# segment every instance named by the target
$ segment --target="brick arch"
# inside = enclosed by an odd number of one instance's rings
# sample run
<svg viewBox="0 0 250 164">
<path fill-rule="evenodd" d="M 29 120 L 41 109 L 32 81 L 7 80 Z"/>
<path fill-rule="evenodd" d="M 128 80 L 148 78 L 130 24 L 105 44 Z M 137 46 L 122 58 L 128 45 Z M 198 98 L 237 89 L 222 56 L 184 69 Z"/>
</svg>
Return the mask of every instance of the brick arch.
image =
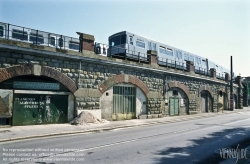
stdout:
<svg viewBox="0 0 250 164">
<path fill-rule="evenodd" d="M 190 93 L 188 89 L 185 85 L 178 81 L 173 81 L 166 84 L 166 90 L 168 90 L 172 88 L 176 88 L 175 87 L 180 89 L 185 93 L 189 100 L 190 98 Z"/>
<path fill-rule="evenodd" d="M 207 86 L 208 85 L 204 85 L 200 87 L 198 91 L 199 91 L 199 97 L 202 91 L 204 91 L 204 90 L 209 92 L 211 97 L 213 98 L 213 93 L 211 87 Z"/>
<path fill-rule="evenodd" d="M 99 89 L 99 91 L 103 94 L 108 89 L 116 84 L 123 83 L 127 83 L 132 84 L 136 86 L 141 89 L 146 96 L 148 95 L 149 91 L 148 87 L 139 79 L 131 75 L 121 74 L 120 75 L 116 75 L 108 79 L 100 85 L 98 89 Z"/>
<path fill-rule="evenodd" d="M 13 78 L 13 77 L 27 75 L 44 76 L 49 77 L 59 82 L 66 87 L 69 91 L 73 93 L 77 90 L 77 86 L 74 81 L 64 74 L 52 68 L 47 66 L 33 65 L 17 65 L 19 66 L 7 67 L 9 68 L 0 69 L 0 82 Z"/>
</svg>

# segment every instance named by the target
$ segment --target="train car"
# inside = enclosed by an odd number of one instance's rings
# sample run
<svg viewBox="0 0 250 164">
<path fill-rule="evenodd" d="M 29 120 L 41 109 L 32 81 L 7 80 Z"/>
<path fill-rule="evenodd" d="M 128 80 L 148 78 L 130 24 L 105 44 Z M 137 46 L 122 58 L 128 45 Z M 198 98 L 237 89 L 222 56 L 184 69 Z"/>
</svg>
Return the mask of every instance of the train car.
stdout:
<svg viewBox="0 0 250 164">
<path fill-rule="evenodd" d="M 209 76 L 211 76 L 210 68 L 216 68 L 216 77 L 220 79 L 225 79 L 225 72 L 229 73 L 228 70 L 204 57 L 190 53 L 186 51 L 164 44 L 145 37 L 143 37 L 127 31 L 123 31 L 114 34 L 109 37 L 109 49 L 108 56 L 117 57 L 121 57 L 129 59 L 139 60 L 143 60 L 147 61 L 147 51 L 152 50 L 157 51 L 158 57 L 158 64 L 164 66 L 173 67 L 179 69 L 186 69 L 186 61 L 192 61 L 194 64 L 194 71 L 199 74 L 203 74 Z"/>
<path fill-rule="evenodd" d="M 175 48 L 171 46 L 140 36 L 127 31 L 123 31 L 118 33 L 117 33 L 109 37 L 109 53 L 108 55 L 116 57 L 117 56 L 126 58 L 130 59 L 134 59 L 147 60 L 147 52 L 148 50 L 152 50 L 157 51 L 158 55 L 158 64 L 161 65 L 170 67 L 174 67 L 178 69 L 186 69 L 186 61 L 190 60 L 190 61 L 194 62 L 195 70 L 198 73 L 203 73 L 201 74 L 207 73 L 207 62 L 206 64 L 207 59 L 203 57 L 189 53 L 180 49 Z"/>
<path fill-rule="evenodd" d="M 7 39 L 20 41 L 30 43 L 37 45 L 41 45 L 53 47 L 57 48 L 66 49 L 77 51 L 79 51 L 79 39 L 52 33 L 50 33 L 38 30 L 27 28 L 0 22 L 0 38 L 4 38 Z"/>
<path fill-rule="evenodd" d="M 109 45 L 99 43 L 95 43 L 95 47 L 94 50 L 95 48 L 95 53 L 102 56 L 107 56 L 108 46 Z"/>
</svg>

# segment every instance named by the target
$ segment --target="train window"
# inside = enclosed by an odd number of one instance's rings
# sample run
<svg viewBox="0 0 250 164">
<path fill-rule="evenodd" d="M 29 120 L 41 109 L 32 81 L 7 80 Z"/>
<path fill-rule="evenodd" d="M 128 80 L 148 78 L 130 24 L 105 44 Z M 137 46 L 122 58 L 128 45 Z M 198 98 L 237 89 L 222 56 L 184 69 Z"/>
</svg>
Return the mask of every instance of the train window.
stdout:
<svg viewBox="0 0 250 164">
<path fill-rule="evenodd" d="M 70 49 L 79 50 L 79 43 L 78 42 L 74 42 L 70 41 L 69 43 L 69 47 Z"/>
<path fill-rule="evenodd" d="M 3 26 L 0 26 L 0 37 L 3 37 L 4 33 L 3 35 L 4 30 Z"/>
<path fill-rule="evenodd" d="M 149 50 L 153 49 L 151 47 L 151 42 L 148 42 L 148 50 Z"/>
<path fill-rule="evenodd" d="M 12 38 L 20 39 L 21 40 L 28 40 L 28 35 L 26 31 L 19 30 L 15 29 L 13 29 L 12 34 Z"/>
<path fill-rule="evenodd" d="M 133 45 L 133 38 L 134 37 L 130 36 L 130 44 Z"/>
<path fill-rule="evenodd" d="M 156 51 L 156 45 L 157 44 L 153 43 L 153 50 Z"/>
<path fill-rule="evenodd" d="M 50 37 L 50 45 L 56 46 L 55 45 L 55 37 Z"/>
<path fill-rule="evenodd" d="M 201 59 L 199 57 L 199 64 L 201 64 Z"/>
<path fill-rule="evenodd" d="M 34 33 L 31 33 L 30 36 L 30 40 L 31 42 L 36 43 L 37 42 L 39 44 L 43 44 L 44 42 L 44 40 L 43 35 L 38 35 Z M 36 40 L 36 38 L 37 38 L 37 39 Z"/>
<path fill-rule="evenodd" d="M 58 39 L 59 47 L 63 47 L 63 39 L 61 38 Z"/>
<path fill-rule="evenodd" d="M 189 60 L 189 55 L 185 53 L 184 54 L 184 60 L 188 60 L 187 61 Z"/>
<path fill-rule="evenodd" d="M 199 64 L 198 57 L 196 57 L 196 63 Z"/>
<path fill-rule="evenodd" d="M 118 36 L 120 35 L 116 36 L 110 39 L 109 44 L 111 46 L 115 46 L 120 45 L 120 36 Z"/>
<path fill-rule="evenodd" d="M 136 41 L 136 46 L 143 48 L 145 48 L 145 43 L 144 43 L 141 41 Z"/>
<path fill-rule="evenodd" d="M 103 48 L 103 54 L 106 54 L 106 48 Z"/>
<path fill-rule="evenodd" d="M 159 47 L 159 52 L 167 55 L 173 56 L 173 51 L 171 49 L 167 49 L 164 47 Z"/>
<path fill-rule="evenodd" d="M 191 55 L 190 54 L 189 60 L 194 62 L 194 57 Z"/>
<path fill-rule="evenodd" d="M 126 35 L 124 34 L 125 35 L 121 35 L 121 44 L 125 44 L 126 42 Z"/>
<path fill-rule="evenodd" d="M 100 54 L 100 47 L 96 47 L 96 54 Z"/>
</svg>

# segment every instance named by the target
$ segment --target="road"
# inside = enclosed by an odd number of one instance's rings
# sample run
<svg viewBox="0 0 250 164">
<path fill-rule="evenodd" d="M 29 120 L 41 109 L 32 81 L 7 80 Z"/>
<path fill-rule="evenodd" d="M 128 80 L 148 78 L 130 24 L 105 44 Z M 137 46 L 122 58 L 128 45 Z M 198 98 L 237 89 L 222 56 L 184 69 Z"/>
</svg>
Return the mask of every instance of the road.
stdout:
<svg viewBox="0 0 250 164">
<path fill-rule="evenodd" d="M 168 163 L 173 164 L 188 163 L 219 163 L 223 161 L 219 153 L 221 149 L 229 147 L 236 149 L 236 146 L 243 148 L 244 140 L 250 139 L 250 113 L 239 113 L 227 114 L 214 117 L 183 121 L 172 123 L 131 128 L 127 128 L 97 133 L 83 134 L 52 137 L 0 143 L 2 160 L 0 163 L 38 163 L 43 164 L 66 163 L 89 163 L 93 164 L 110 163 L 143 163 L 157 164 Z"/>
</svg>

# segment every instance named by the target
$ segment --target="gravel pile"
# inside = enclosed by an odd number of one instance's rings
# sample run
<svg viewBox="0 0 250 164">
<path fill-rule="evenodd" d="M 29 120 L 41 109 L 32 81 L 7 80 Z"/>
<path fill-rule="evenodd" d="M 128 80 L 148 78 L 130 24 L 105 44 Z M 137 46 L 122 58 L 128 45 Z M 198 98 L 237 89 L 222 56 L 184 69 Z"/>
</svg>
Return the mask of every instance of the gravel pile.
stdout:
<svg viewBox="0 0 250 164">
<path fill-rule="evenodd" d="M 90 123 L 98 124 L 100 123 L 104 123 L 107 121 L 105 120 L 101 120 L 97 118 L 91 113 L 87 111 L 82 111 L 77 117 L 70 122 L 71 125 L 88 125 Z"/>
</svg>

